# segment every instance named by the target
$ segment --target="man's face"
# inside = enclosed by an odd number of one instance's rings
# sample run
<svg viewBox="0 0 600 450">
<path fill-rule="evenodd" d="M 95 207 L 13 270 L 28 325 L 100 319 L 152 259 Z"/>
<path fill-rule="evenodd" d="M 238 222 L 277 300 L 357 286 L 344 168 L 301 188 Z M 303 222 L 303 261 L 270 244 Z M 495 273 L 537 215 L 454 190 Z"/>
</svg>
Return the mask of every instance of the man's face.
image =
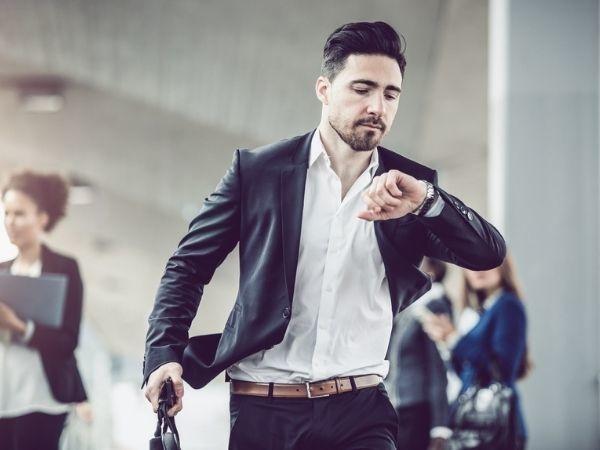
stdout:
<svg viewBox="0 0 600 450">
<path fill-rule="evenodd" d="M 390 129 L 397 111 L 402 80 L 402 75 L 397 61 L 387 56 L 379 55 L 350 55 L 347 59 L 343 70 L 338 73 L 332 83 L 324 79 L 327 89 L 320 91 L 326 100 L 325 104 L 328 121 L 343 141 L 356 151 L 368 151 L 375 148 Z"/>
</svg>

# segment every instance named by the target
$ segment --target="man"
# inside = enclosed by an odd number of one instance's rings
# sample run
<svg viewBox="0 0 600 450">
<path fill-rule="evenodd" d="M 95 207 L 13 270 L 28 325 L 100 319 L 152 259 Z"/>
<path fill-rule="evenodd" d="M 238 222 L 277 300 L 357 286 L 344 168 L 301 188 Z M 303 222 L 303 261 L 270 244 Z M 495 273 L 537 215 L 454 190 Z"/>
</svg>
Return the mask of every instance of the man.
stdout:
<svg viewBox="0 0 600 450">
<path fill-rule="evenodd" d="M 395 318 L 388 352 L 390 368 L 385 384 L 389 389 L 391 400 L 398 414 L 399 422 L 398 447 L 402 449 L 421 450 L 436 450 L 445 448 L 445 443 L 452 433 L 449 427 L 449 405 L 446 391 L 447 385 L 447 376 L 446 367 L 436 345 L 427 335 L 423 329 L 421 319 L 424 313 L 430 312 L 452 316 L 452 306 L 442 283 L 446 272 L 446 265 L 441 261 L 430 258 L 425 258 L 420 268 L 432 278 L 432 288 L 406 310 Z"/>
<path fill-rule="evenodd" d="M 335 30 L 325 44 L 322 71 L 316 82 L 316 94 L 322 105 L 321 121 L 316 131 L 252 151 L 236 150 L 231 166 L 213 193 L 209 196 L 166 267 L 149 321 L 144 369 L 146 396 L 156 410 L 160 385 L 169 377 L 174 381 L 178 401 L 169 414 L 182 410 L 183 378 L 194 388 L 200 388 L 225 369 L 231 380 L 231 418 L 230 449 L 372 449 L 396 449 L 397 417 L 381 382 L 389 370 L 385 357 L 394 315 L 430 288 L 429 278 L 417 269 L 424 254 L 478 270 L 499 266 L 505 255 L 505 244 L 497 231 L 468 207 L 436 186 L 436 172 L 378 146 L 391 126 L 397 110 L 406 63 L 397 33 L 387 23 L 349 23 Z M 239 294 L 222 334 L 187 338 L 204 286 L 225 257 L 239 242 L 240 264 Z"/>
</svg>

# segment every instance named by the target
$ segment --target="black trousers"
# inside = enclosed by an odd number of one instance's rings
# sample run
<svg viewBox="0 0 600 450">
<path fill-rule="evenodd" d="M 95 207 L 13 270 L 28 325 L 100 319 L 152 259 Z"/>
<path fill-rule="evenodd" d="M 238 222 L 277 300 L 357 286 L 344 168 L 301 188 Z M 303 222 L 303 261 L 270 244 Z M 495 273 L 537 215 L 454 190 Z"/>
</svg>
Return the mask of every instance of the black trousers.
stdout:
<svg viewBox="0 0 600 450">
<path fill-rule="evenodd" d="M 249 396 L 231 394 L 230 405 L 231 428 L 229 446 L 231 450 L 395 450 L 398 425 L 396 413 L 389 399 L 383 383 L 378 386 L 316 399 L 298 399 Z"/>
<path fill-rule="evenodd" d="M 429 404 L 425 403 L 418 404 L 399 408 L 397 410 L 399 421 L 398 450 L 426 450 L 430 442 L 431 418 Z"/>
<path fill-rule="evenodd" d="M 13 418 L 6 418 L 0 419 L 0 448 L 3 450 L 58 450 L 59 441 L 65 422 L 67 414 L 52 415 L 40 413 L 33 413 Z"/>
</svg>

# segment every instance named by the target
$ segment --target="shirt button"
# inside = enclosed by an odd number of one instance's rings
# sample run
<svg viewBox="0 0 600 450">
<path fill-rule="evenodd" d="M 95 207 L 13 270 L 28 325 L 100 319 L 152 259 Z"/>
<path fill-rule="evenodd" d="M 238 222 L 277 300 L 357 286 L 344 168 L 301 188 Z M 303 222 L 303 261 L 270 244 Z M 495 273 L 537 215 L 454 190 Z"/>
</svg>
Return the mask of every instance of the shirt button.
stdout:
<svg viewBox="0 0 600 450">
<path fill-rule="evenodd" d="M 282 315 L 284 319 L 286 319 L 290 317 L 290 311 L 291 313 L 290 307 L 287 307 L 283 310 L 283 314 Z"/>
</svg>

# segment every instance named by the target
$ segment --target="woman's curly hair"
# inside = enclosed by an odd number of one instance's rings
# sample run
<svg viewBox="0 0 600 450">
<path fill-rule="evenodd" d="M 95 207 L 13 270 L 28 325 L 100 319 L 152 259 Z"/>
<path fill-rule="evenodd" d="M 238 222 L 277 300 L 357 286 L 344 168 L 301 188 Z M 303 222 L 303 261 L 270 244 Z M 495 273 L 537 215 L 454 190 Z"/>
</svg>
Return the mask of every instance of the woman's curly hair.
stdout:
<svg viewBox="0 0 600 450">
<path fill-rule="evenodd" d="M 55 227 L 59 220 L 65 216 L 68 202 L 69 192 L 69 184 L 66 179 L 55 173 L 45 173 L 28 170 L 23 170 L 10 174 L 6 182 L 2 187 L 1 195 L 3 199 L 7 191 L 12 190 L 20 191 L 30 197 L 36 204 L 39 210 L 47 213 L 49 220 L 45 227 L 45 231 L 49 232 Z"/>
</svg>

